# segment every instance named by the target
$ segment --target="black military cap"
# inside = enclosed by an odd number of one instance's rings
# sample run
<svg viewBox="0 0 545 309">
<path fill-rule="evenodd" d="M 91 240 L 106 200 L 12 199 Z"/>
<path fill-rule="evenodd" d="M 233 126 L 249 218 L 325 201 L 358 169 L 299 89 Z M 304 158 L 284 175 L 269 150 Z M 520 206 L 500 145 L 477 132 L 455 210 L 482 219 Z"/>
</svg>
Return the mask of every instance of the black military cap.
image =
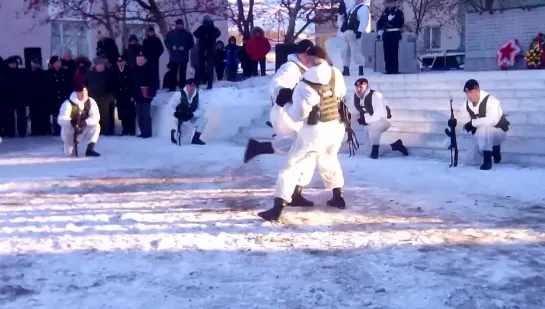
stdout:
<svg viewBox="0 0 545 309">
<path fill-rule="evenodd" d="M 466 92 L 470 91 L 474 89 L 479 88 L 479 84 L 476 80 L 472 79 L 471 79 L 467 81 L 464 86 L 464 90 L 462 91 Z"/>
<path fill-rule="evenodd" d="M 357 80 L 356 81 L 354 85 L 357 86 L 359 86 L 363 84 L 367 84 L 368 86 L 368 80 L 365 78 L 360 78 Z"/>
<path fill-rule="evenodd" d="M 311 41 L 307 39 L 305 39 L 297 43 L 295 50 L 297 54 L 302 54 L 307 52 L 309 48 L 314 46 L 314 43 Z"/>
<path fill-rule="evenodd" d="M 141 51 L 140 51 L 137 56 L 138 57 L 145 57 L 144 53 Z"/>
<path fill-rule="evenodd" d="M 20 64 L 20 59 L 19 61 L 20 57 L 18 56 L 12 56 L 8 57 L 5 61 L 7 64 L 13 63 Z"/>
<path fill-rule="evenodd" d="M 117 60 L 117 62 L 127 61 L 126 60 L 124 56 L 123 56 L 119 56 Z"/>
<path fill-rule="evenodd" d="M 195 85 L 197 84 L 195 79 L 194 78 L 190 78 L 186 80 L 185 85 Z"/>
<path fill-rule="evenodd" d="M 311 46 L 307 51 L 307 55 L 316 57 L 320 59 L 327 60 L 327 55 L 323 48 L 322 48 L 319 46 Z"/>
<path fill-rule="evenodd" d="M 56 62 L 59 61 L 61 61 L 61 58 L 58 56 L 52 56 L 49 61 L 49 64 L 52 65 Z"/>
</svg>

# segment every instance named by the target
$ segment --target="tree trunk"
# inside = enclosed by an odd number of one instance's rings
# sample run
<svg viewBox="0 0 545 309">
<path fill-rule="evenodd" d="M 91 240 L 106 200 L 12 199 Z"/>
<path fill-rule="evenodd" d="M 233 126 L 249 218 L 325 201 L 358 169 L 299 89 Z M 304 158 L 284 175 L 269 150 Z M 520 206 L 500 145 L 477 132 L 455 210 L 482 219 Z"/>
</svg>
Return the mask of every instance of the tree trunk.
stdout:
<svg viewBox="0 0 545 309">
<path fill-rule="evenodd" d="M 108 0 L 102 0 L 102 11 L 105 16 L 104 19 L 104 24 L 109 37 L 115 39 L 116 35 L 113 29 L 112 22 L 110 15 L 109 5 Z"/>
</svg>

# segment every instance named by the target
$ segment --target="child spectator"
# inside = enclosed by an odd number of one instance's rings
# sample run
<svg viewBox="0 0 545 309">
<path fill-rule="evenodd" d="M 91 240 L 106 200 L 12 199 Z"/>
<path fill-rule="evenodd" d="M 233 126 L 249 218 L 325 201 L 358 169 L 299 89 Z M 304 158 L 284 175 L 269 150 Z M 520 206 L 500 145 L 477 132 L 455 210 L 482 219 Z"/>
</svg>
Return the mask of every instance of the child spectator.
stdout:
<svg viewBox="0 0 545 309">
<path fill-rule="evenodd" d="M 241 49 L 236 43 L 236 39 L 233 35 L 229 39 L 228 44 L 225 49 L 225 59 L 227 70 L 227 79 L 230 81 L 237 81 L 237 75 L 239 63 L 239 56 Z"/>
<path fill-rule="evenodd" d="M 168 93 L 169 92 L 175 91 L 178 84 L 177 75 L 178 74 L 177 67 L 177 63 L 171 62 L 167 65 L 168 70 L 165 74 L 163 80 L 163 89 L 167 89 Z"/>
<path fill-rule="evenodd" d="M 219 39 L 216 43 L 215 56 L 215 68 L 217 79 L 218 81 L 223 80 L 224 72 L 225 72 L 226 62 L 225 64 L 226 55 L 224 43 L 220 40 Z"/>
<path fill-rule="evenodd" d="M 264 31 L 259 27 L 255 27 L 252 31 L 252 37 L 248 40 L 247 47 L 247 51 L 252 61 L 252 76 L 258 76 L 258 63 L 261 71 L 261 76 L 266 76 L 266 57 L 267 53 L 271 50 L 271 46 L 268 39 L 264 35 Z"/>
</svg>

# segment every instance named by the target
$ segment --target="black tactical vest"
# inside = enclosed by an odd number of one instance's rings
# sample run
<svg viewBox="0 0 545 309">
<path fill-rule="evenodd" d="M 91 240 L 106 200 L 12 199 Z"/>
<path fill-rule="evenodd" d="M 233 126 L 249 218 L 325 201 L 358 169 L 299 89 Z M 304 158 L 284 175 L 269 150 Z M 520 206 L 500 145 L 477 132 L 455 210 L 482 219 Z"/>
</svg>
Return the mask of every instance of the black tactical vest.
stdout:
<svg viewBox="0 0 545 309">
<path fill-rule="evenodd" d="M 356 109 L 360 112 L 360 116 L 363 116 L 363 108 L 365 108 L 365 112 L 367 112 L 371 117 L 374 113 L 374 109 L 372 103 L 372 97 L 375 91 L 372 88 L 364 99 L 364 104 L 362 109 L 361 102 L 360 104 L 361 100 L 357 95 L 358 94 L 354 94 L 354 102 Z M 391 111 L 389 107 L 389 106 L 386 105 L 387 119 L 391 119 L 392 117 Z"/>
<path fill-rule="evenodd" d="M 88 98 L 84 104 L 83 112 L 77 104 L 69 99 L 69 101 L 71 105 L 71 119 L 78 119 L 76 120 L 82 119 L 86 119 L 89 117 L 90 105 L 90 101 Z"/>
<path fill-rule="evenodd" d="M 486 117 L 486 113 L 487 103 L 489 96 L 488 94 L 482 101 L 479 106 L 478 114 L 476 114 L 470 109 L 469 105 L 469 101 L 466 101 L 466 109 L 472 120 L 474 119 Z M 494 127 L 502 129 L 506 133 L 509 129 L 510 122 L 507 119 L 505 115 L 502 115 L 499 121 Z"/>
<path fill-rule="evenodd" d="M 181 93 L 181 100 L 180 105 L 189 107 L 189 112 L 193 113 L 197 110 L 199 102 L 199 96 L 198 91 L 195 95 L 191 103 L 189 103 L 189 98 L 186 92 L 182 90 Z"/>
<path fill-rule="evenodd" d="M 352 11 L 348 17 L 348 25 L 347 30 L 352 30 L 353 32 L 357 32 L 359 28 L 360 24 L 360 22 L 358 19 L 358 11 L 362 8 L 363 4 L 360 5 Z"/>
<path fill-rule="evenodd" d="M 319 110 L 317 119 L 321 122 L 327 122 L 340 119 L 339 104 L 339 98 L 335 94 L 335 72 L 333 68 L 331 68 L 331 78 L 328 84 L 322 85 L 324 84 L 314 83 L 305 79 L 301 80 L 306 83 L 318 93 L 320 97 L 320 102 L 317 106 Z M 312 123 L 306 122 L 310 125 Z"/>
</svg>

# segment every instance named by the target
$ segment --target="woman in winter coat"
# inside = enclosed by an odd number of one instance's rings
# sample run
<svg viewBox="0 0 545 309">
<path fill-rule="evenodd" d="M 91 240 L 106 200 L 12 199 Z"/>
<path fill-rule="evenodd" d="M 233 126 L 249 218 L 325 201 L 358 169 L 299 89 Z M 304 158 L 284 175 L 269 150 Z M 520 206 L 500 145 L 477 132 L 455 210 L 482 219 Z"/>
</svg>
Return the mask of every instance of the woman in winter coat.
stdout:
<svg viewBox="0 0 545 309">
<path fill-rule="evenodd" d="M 267 53 L 271 50 L 271 46 L 268 39 L 264 35 L 264 31 L 259 27 L 255 27 L 252 31 L 252 37 L 248 41 L 246 50 L 252 61 L 252 76 L 258 76 L 258 63 L 260 68 L 261 74 L 262 76 L 266 75 L 266 57 Z"/>
<path fill-rule="evenodd" d="M 236 44 L 236 39 L 233 35 L 229 39 L 228 44 L 225 49 L 225 61 L 227 69 L 227 77 L 229 81 L 237 81 L 237 75 L 239 63 L 239 56 L 241 48 Z"/>
<path fill-rule="evenodd" d="M 217 79 L 218 81 L 223 80 L 226 65 L 225 62 L 225 47 L 223 41 L 219 40 L 216 42 L 215 57 L 215 68 Z"/>
</svg>

